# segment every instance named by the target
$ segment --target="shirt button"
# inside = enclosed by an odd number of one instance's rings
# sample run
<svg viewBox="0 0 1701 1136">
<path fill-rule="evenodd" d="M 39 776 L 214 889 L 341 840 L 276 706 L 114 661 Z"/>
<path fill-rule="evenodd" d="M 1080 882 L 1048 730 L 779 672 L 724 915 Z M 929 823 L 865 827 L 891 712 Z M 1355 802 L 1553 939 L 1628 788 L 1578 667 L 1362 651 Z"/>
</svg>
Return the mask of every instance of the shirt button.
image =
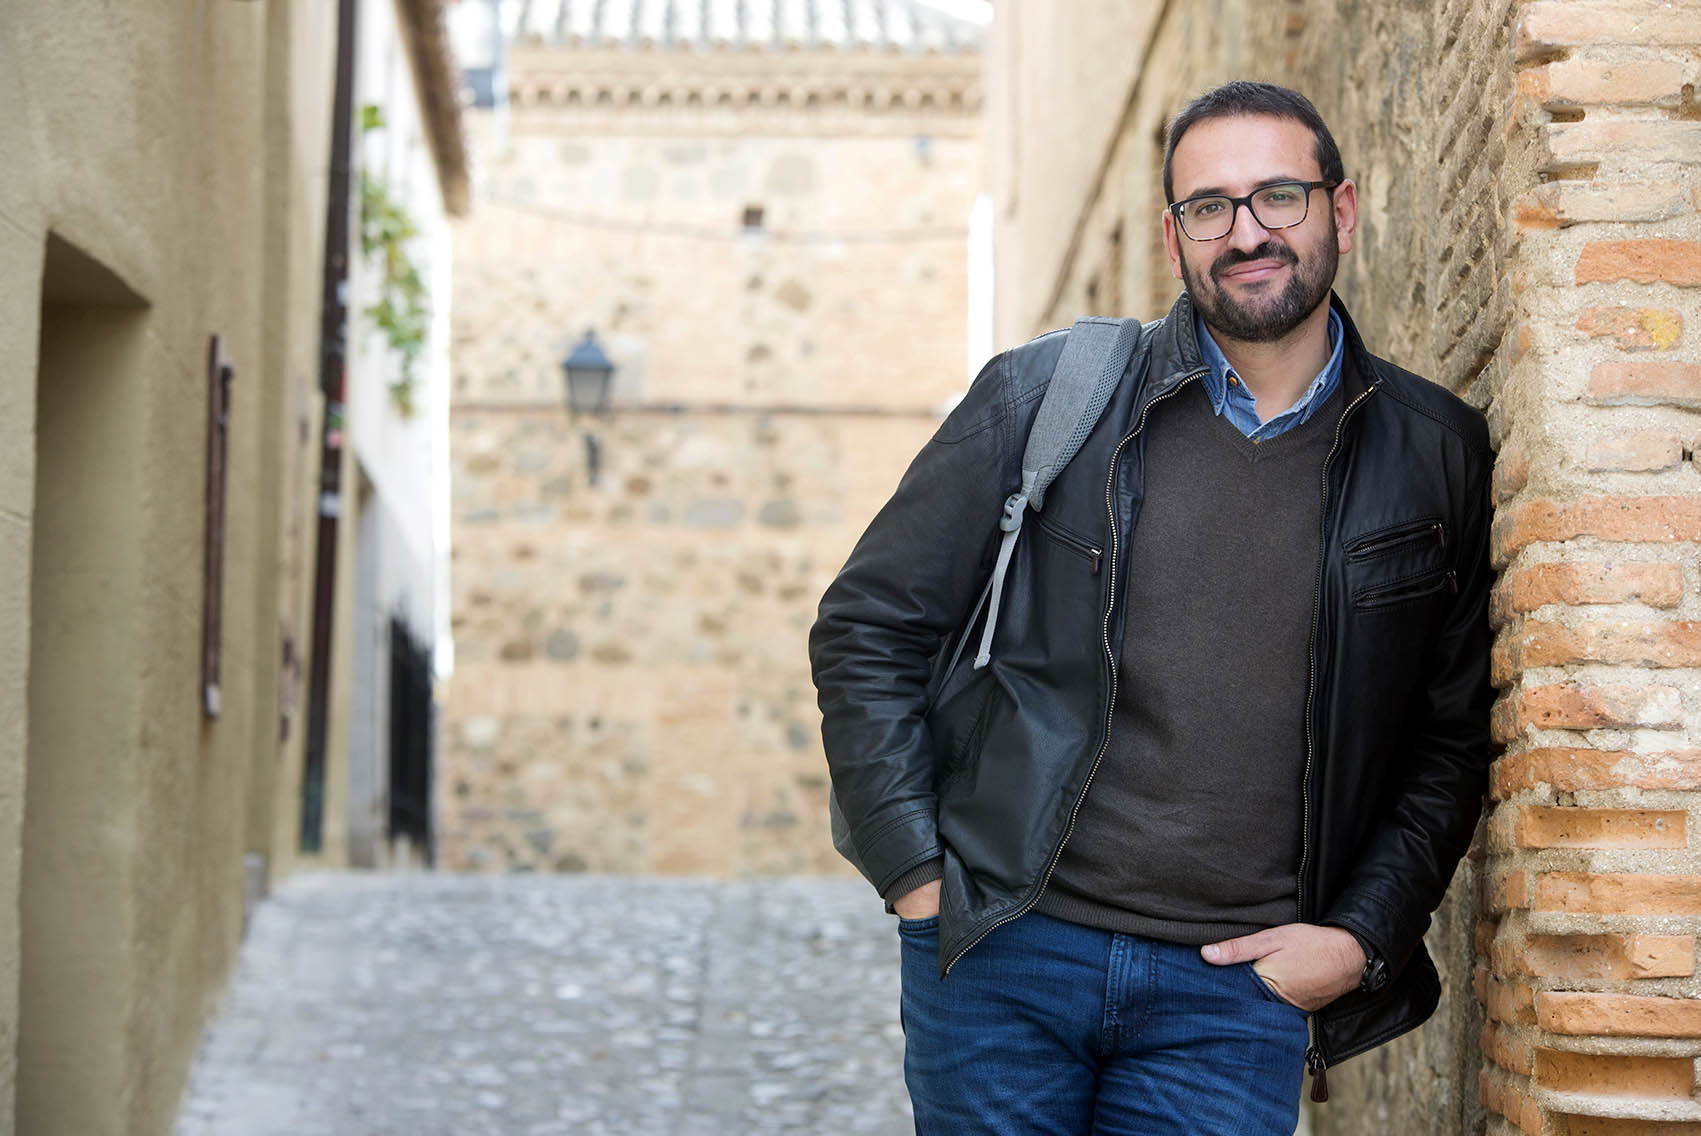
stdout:
<svg viewBox="0 0 1701 1136">
<path fill-rule="evenodd" d="M 1227 378 L 1227 383 L 1231 386 L 1238 385 L 1238 380 L 1232 375 Z"/>
</svg>

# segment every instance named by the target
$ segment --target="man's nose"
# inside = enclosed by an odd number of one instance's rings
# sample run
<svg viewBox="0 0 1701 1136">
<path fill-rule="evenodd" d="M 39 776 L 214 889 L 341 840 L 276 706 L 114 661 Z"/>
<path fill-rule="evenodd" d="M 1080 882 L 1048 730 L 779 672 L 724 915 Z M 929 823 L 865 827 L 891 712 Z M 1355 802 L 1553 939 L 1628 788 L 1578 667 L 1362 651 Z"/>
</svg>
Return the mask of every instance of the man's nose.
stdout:
<svg viewBox="0 0 1701 1136">
<path fill-rule="evenodd" d="M 1264 243 L 1270 232 L 1259 223 L 1253 212 L 1249 202 L 1240 202 L 1235 207 L 1235 214 L 1230 232 L 1227 239 L 1230 245 L 1242 251 L 1250 251 Z"/>
</svg>

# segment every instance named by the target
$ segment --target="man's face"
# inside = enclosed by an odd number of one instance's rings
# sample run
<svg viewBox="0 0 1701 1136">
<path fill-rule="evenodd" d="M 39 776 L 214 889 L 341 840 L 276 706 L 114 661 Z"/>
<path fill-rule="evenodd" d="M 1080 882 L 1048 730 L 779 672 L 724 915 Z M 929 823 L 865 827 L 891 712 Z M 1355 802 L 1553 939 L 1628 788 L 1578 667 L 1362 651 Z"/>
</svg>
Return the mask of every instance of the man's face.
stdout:
<svg viewBox="0 0 1701 1136">
<path fill-rule="evenodd" d="M 1232 230 L 1219 240 L 1193 241 L 1184 235 L 1171 212 L 1164 215 L 1165 241 L 1173 273 L 1183 281 L 1197 309 L 1213 333 L 1244 342 L 1272 342 L 1287 336 L 1325 303 L 1335 276 L 1339 254 L 1350 250 L 1356 223 L 1356 189 L 1348 179 L 1332 192 L 1312 189 L 1303 223 L 1274 231 L 1263 228 L 1244 205 L 1237 208 Z M 1209 119 L 1191 127 L 1177 145 L 1171 163 L 1176 201 L 1204 194 L 1244 195 L 1278 181 L 1321 181 L 1312 132 L 1298 121 L 1259 115 Z"/>
</svg>

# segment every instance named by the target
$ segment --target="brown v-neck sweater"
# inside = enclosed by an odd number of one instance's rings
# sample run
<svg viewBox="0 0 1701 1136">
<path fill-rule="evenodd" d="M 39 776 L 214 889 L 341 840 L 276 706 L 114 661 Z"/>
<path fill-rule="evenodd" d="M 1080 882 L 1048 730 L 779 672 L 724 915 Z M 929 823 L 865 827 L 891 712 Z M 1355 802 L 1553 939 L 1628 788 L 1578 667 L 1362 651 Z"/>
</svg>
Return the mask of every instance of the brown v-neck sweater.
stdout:
<svg viewBox="0 0 1701 1136">
<path fill-rule="evenodd" d="M 1200 383 L 1153 407 L 1144 438 L 1144 499 L 1133 532 L 1125 591 L 1125 628 L 1109 742 L 1038 909 L 1065 920 L 1197 946 L 1295 920 L 1305 755 L 1304 706 L 1309 680 L 1309 645 L 1321 542 L 1322 470 L 1342 410 L 1339 390 L 1305 424 L 1254 444 L 1214 411 Z"/>
</svg>

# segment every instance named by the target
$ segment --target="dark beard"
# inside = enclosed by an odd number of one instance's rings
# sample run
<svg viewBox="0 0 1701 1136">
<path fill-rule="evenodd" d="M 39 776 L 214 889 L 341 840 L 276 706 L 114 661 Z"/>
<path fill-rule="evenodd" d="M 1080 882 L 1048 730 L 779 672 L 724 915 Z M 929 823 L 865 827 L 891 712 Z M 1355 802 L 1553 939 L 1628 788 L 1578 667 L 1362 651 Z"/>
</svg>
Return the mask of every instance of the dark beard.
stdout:
<svg viewBox="0 0 1701 1136">
<path fill-rule="evenodd" d="M 1185 258 L 1181 262 L 1184 285 L 1208 328 L 1240 342 L 1271 342 L 1281 339 L 1301 324 L 1327 298 L 1337 270 L 1338 258 L 1333 224 L 1328 240 L 1323 242 L 1309 273 L 1291 248 L 1270 240 L 1248 254 L 1231 250 L 1210 265 L 1211 288 L 1203 288 Z M 1231 301 L 1216 283 L 1220 273 L 1239 264 L 1260 259 L 1275 259 L 1296 267 L 1280 294 L 1254 309 Z"/>
</svg>

